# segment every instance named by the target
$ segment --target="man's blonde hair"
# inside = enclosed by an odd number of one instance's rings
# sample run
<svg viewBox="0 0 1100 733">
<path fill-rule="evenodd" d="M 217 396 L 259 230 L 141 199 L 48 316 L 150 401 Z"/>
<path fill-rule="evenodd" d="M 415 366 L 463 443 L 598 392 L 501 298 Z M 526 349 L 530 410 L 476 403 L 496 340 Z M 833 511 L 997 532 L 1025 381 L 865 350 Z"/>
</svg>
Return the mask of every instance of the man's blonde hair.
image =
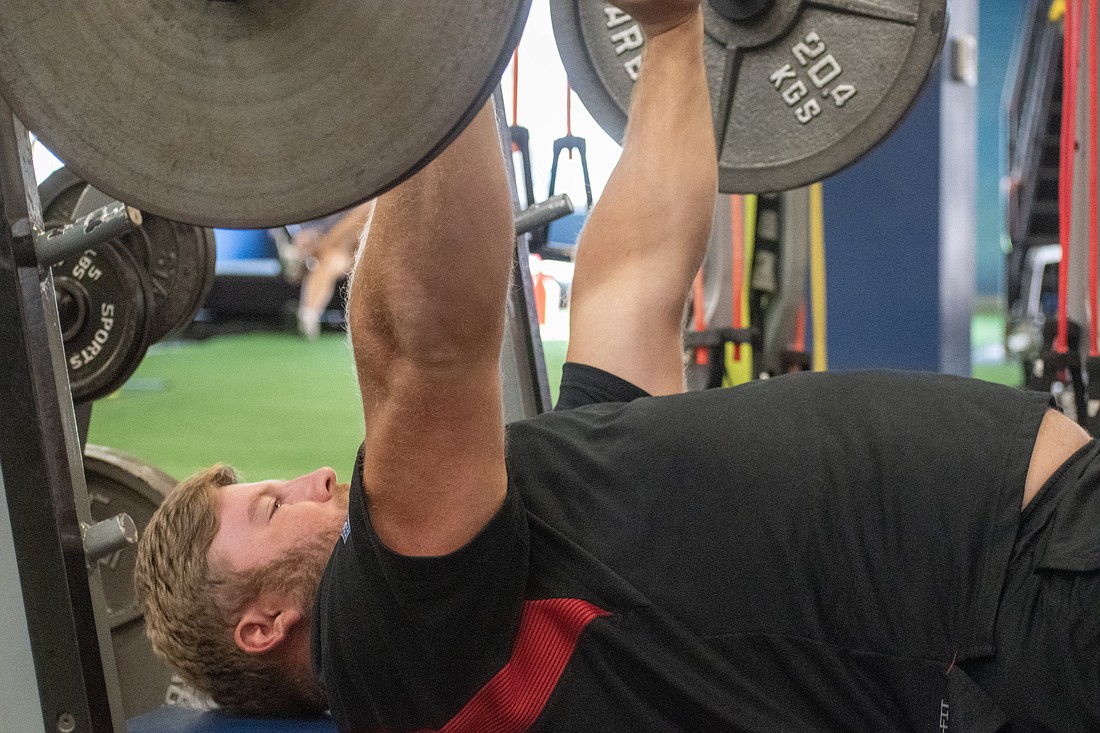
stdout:
<svg viewBox="0 0 1100 733">
<path fill-rule="evenodd" d="M 208 553 L 218 529 L 217 496 L 220 488 L 238 482 L 234 469 L 218 464 L 185 480 L 170 494 L 152 518 L 139 543 L 134 577 L 136 596 L 145 617 L 146 632 L 154 650 L 190 684 L 225 707 L 248 714 L 299 714 L 324 710 L 324 699 L 310 675 L 285 668 L 268 655 L 246 654 L 234 641 L 235 620 L 245 604 L 269 586 L 270 565 L 241 574 L 208 563 Z"/>
</svg>

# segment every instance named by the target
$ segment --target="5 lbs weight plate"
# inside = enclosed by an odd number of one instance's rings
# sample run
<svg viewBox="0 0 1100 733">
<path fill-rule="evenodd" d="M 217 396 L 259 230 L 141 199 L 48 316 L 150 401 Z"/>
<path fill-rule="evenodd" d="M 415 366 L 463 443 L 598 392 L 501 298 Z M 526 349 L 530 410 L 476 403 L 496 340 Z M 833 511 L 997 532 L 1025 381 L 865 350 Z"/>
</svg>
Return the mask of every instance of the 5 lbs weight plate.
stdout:
<svg viewBox="0 0 1100 733">
<path fill-rule="evenodd" d="M 128 718 L 154 709 L 163 704 L 171 679 L 171 672 L 155 655 L 144 633 L 144 620 L 134 597 L 133 577 L 136 549 L 129 547 L 99 561 L 98 565 L 103 584 L 124 706 Z M 143 532 L 153 513 L 176 483 L 171 477 L 131 456 L 111 449 L 89 444 L 85 448 L 84 467 L 93 520 L 100 521 L 124 512 L 133 519 L 139 531 Z"/>
<path fill-rule="evenodd" d="M 142 227 L 111 244 L 126 248 L 144 269 L 155 304 L 155 312 L 149 335 L 149 342 L 154 343 L 174 335 L 188 326 L 208 295 L 214 279 L 216 254 L 214 236 L 212 230 L 171 221 L 151 215 L 144 215 Z M 38 187 L 46 226 L 63 226 L 113 201 L 110 197 L 91 186 L 64 166 L 52 174 Z"/>
<path fill-rule="evenodd" d="M 71 257 L 53 266 L 54 283 L 72 394 L 75 404 L 90 402 L 114 392 L 132 375 L 147 350 L 152 296 L 133 256 L 123 248 L 107 244 Z"/>
<path fill-rule="evenodd" d="M 946 0 L 776 0 L 760 3 L 702 0 L 706 21 L 705 53 L 718 145 L 721 191 L 728 193 L 759 193 L 790 190 L 821 180 L 858 160 L 896 127 L 917 98 L 940 51 L 946 30 Z M 633 85 L 640 72 L 646 39 L 637 22 L 604 0 L 550 0 L 557 43 L 574 88 L 598 122 L 612 137 L 622 141 Z M 752 12 L 735 12 L 751 5 Z"/>
</svg>

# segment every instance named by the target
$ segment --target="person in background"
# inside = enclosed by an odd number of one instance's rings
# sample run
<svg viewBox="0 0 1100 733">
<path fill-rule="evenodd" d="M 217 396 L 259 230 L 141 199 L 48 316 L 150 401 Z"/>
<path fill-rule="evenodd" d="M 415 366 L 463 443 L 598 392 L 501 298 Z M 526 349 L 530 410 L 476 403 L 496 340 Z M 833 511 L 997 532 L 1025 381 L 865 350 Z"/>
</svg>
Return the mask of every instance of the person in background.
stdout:
<svg viewBox="0 0 1100 733">
<path fill-rule="evenodd" d="M 292 242 L 298 256 L 307 265 L 302 279 L 297 321 L 299 333 L 305 338 L 312 341 L 319 338 L 322 317 L 333 297 L 338 282 L 349 274 L 360 237 L 369 220 L 374 204 L 366 203 L 340 213 L 302 224 L 293 235 Z"/>
</svg>

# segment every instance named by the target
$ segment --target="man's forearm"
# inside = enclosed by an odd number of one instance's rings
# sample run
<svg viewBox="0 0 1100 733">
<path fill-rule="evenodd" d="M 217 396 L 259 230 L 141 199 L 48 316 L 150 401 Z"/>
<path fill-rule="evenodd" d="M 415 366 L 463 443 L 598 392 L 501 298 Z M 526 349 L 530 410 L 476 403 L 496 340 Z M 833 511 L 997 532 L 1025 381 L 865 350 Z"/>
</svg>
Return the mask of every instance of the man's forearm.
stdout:
<svg viewBox="0 0 1100 733">
<path fill-rule="evenodd" d="M 703 19 L 697 0 L 616 0 L 624 9 L 640 11 L 648 21 L 646 50 L 641 76 L 635 88 L 622 156 L 578 242 L 576 269 L 572 288 L 570 359 L 605 369 L 657 395 L 683 391 L 682 322 L 686 296 L 705 254 L 710 235 L 717 185 L 717 164 L 711 108 L 703 54 Z"/>
<path fill-rule="evenodd" d="M 408 555 L 442 555 L 466 544 L 498 510 L 505 496 L 504 440 L 499 363 L 507 289 L 513 261 L 515 240 L 510 191 L 495 116 L 490 106 L 427 168 L 378 201 L 368 237 L 355 268 L 349 301 L 349 323 L 362 395 L 366 427 L 362 476 L 372 521 L 379 538 L 393 550 Z"/>
<path fill-rule="evenodd" d="M 616 202 L 615 215 L 601 222 L 596 211 L 592 225 L 612 227 L 624 244 L 648 243 L 665 251 L 657 253 L 667 263 L 669 243 L 706 241 L 709 237 L 717 182 L 716 152 L 709 89 L 707 85 L 702 45 L 702 11 L 685 23 L 647 40 L 643 70 L 634 92 L 622 156 L 605 190 L 605 197 Z M 687 267 L 686 277 L 693 277 L 697 264 Z M 647 256 L 648 252 L 632 251 L 633 256 Z"/>
<path fill-rule="evenodd" d="M 488 106 L 450 147 L 420 173 L 378 200 L 369 238 L 357 262 L 349 302 L 349 324 L 358 355 L 360 347 L 371 352 L 370 359 L 396 357 L 426 362 L 469 359 L 490 354 L 496 360 L 502 335 L 506 290 L 514 254 L 514 229 L 509 188 L 494 112 Z"/>
</svg>

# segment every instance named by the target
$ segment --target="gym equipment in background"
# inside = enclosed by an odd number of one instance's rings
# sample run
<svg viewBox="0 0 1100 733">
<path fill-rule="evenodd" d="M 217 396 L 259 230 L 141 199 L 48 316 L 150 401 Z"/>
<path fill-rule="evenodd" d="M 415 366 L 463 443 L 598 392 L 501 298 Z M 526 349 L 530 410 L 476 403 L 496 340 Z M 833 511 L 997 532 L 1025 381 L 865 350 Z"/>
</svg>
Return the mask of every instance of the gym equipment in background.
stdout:
<svg viewBox="0 0 1100 733">
<path fill-rule="evenodd" d="M 207 229 L 175 222 L 153 215 L 142 215 L 140 224 L 121 237 L 80 250 L 56 263 L 51 263 L 73 399 L 78 404 L 91 402 L 118 390 L 135 371 L 149 346 L 179 333 L 189 325 L 213 286 L 215 257 L 213 233 Z M 46 228 L 61 227 L 117 202 L 91 186 L 66 167 L 53 172 L 38 188 Z"/>
<path fill-rule="evenodd" d="M 163 706 L 173 674 L 154 653 L 144 631 L 144 619 L 134 596 L 133 573 L 136 556 L 135 547 L 129 546 L 98 560 L 106 602 L 106 613 L 119 674 L 123 708 L 130 718 Z M 158 469 L 122 452 L 101 446 L 87 445 L 84 451 L 84 468 L 93 519 L 98 521 L 123 513 L 132 518 L 139 532 L 144 530 L 156 509 L 177 481 Z"/>
</svg>

